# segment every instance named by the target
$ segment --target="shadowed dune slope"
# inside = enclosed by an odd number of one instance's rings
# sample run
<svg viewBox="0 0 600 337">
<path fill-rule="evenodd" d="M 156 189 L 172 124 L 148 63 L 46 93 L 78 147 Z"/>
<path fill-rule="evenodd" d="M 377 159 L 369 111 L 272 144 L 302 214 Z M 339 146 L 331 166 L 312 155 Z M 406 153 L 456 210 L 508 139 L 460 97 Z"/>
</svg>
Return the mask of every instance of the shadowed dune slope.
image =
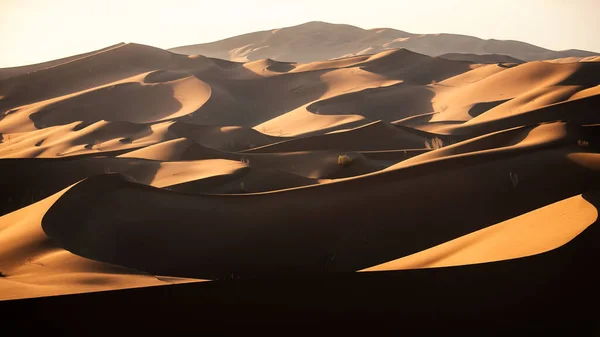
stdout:
<svg viewBox="0 0 600 337">
<path fill-rule="evenodd" d="M 36 297 L 128 288 L 162 285 L 193 281 L 184 279 L 173 278 L 168 281 L 163 281 L 155 277 L 142 272 L 91 260 L 75 255 L 63 249 L 46 236 L 41 227 L 41 220 L 50 206 L 70 188 L 67 188 L 43 200 L 14 212 L 0 217 L 0 270 L 3 276 L 0 280 L 0 300 Z"/>
<path fill-rule="evenodd" d="M 113 176 L 91 178 L 71 189 L 52 207 L 43 220 L 44 231 L 65 248 L 79 255 L 101 261 L 114 263 L 154 273 L 203 278 L 220 278 L 232 273 L 246 276 L 269 272 L 314 271 L 351 271 L 361 269 L 421 250 L 595 187 L 598 183 L 596 170 L 579 164 L 566 156 L 579 152 L 570 146 L 560 146 L 527 154 L 484 154 L 424 164 L 321 185 L 246 196 L 188 196 L 160 190 L 121 180 Z M 436 193 L 421 201 L 413 196 L 425 186 L 436 186 Z M 484 207 L 501 200 L 505 207 L 494 209 Z M 556 169 L 540 172 L 536 171 L 537 164 Z M 598 154 L 589 154 L 591 162 L 599 161 Z M 404 214 L 399 224 L 393 214 Z M 306 241 L 311 243 L 312 250 L 304 249 Z M 170 223 L 169 231 L 164 230 L 164 222 Z M 464 209 L 469 209 L 469 217 L 464 217 Z M 451 198 L 458 192 L 464 198 Z M 459 186 L 448 182 L 463 181 Z M 483 193 L 494 188 L 495 194 Z M 94 208 L 84 207 L 90 204 L 98 205 Z M 447 222 L 462 225 L 446 226 Z M 62 220 L 68 215 L 72 221 Z M 518 184 L 513 180 L 518 174 Z"/>
<path fill-rule="evenodd" d="M 196 125 L 183 122 L 176 122 L 169 126 L 169 131 L 178 136 L 187 138 L 197 143 L 216 149 L 230 151 L 238 151 L 245 150 L 277 142 L 278 138 L 265 135 L 253 129 L 237 126 L 212 126 Z"/>
<path fill-rule="evenodd" d="M 124 158 L 136 158 L 163 161 L 176 161 L 189 160 L 212 159 L 220 158 L 227 159 L 231 159 L 236 157 L 235 155 L 209 148 L 196 143 L 193 141 L 186 138 L 179 138 L 153 145 L 126 153 L 118 156 Z"/>
<path fill-rule="evenodd" d="M 600 277 L 589 265 L 600 257 L 600 250 L 597 244 L 600 232 L 596 222 L 565 245 L 545 253 L 523 258 L 464 266 L 379 272 L 324 274 L 293 274 L 286 277 L 248 280 L 228 280 L 136 289 L 17 301 L 3 307 L 4 327 L 35 331 L 43 324 L 51 333 L 75 335 L 93 325 L 95 335 L 102 336 L 115 331 L 106 321 L 126 321 L 135 333 L 146 332 L 184 333 L 197 328 L 199 315 L 204 319 L 203 330 L 220 331 L 233 321 L 237 322 L 226 331 L 239 333 L 273 327 L 273 323 L 296 326 L 296 331 L 330 328 L 338 332 L 386 332 L 397 329 L 400 323 L 404 334 L 420 335 L 505 336 L 517 331 L 530 335 L 545 335 L 555 333 L 593 336 L 599 332 L 596 311 L 588 309 L 600 298 L 596 288 Z M 586 193 L 582 197 L 598 209 L 600 201 L 596 193 Z M 90 315 L 87 307 L 103 311 L 103 315 Z M 423 324 L 433 313 L 437 324 Z M 28 317 L 23 318 L 22 312 L 28 312 Z"/>
<path fill-rule="evenodd" d="M 398 49 L 378 53 L 368 58 L 365 62 L 360 64 L 362 69 L 379 74 L 384 74 L 390 78 L 407 80 L 407 81 L 422 85 L 430 84 L 434 81 L 438 82 L 471 69 L 471 62 L 450 60 L 432 57 L 410 51 L 406 49 Z"/>
<path fill-rule="evenodd" d="M 259 159 L 253 159 L 251 168 L 243 162 L 235 160 L 213 159 L 189 161 L 176 161 L 164 162 L 133 158 L 96 158 L 88 156 L 79 156 L 61 159 L 41 159 L 37 158 L 17 159 L 4 159 L 0 161 L 0 172 L 18 172 L 18 175 L 3 174 L 0 178 L 0 182 L 3 187 L 0 191 L 0 199 L 5 200 L 0 206 L 0 214 L 7 214 L 46 198 L 68 186 L 88 177 L 110 173 L 120 173 L 140 183 L 173 190 L 178 190 L 193 194 L 220 193 L 236 194 L 258 192 L 315 184 L 319 183 L 319 179 L 339 176 L 343 177 L 367 173 L 382 169 L 390 165 L 358 164 L 350 169 L 346 169 L 337 165 L 337 155 L 312 153 L 283 156 L 264 155 Z"/>
<path fill-rule="evenodd" d="M 250 153 L 265 153 L 322 150 L 337 150 L 342 151 L 355 150 L 359 151 L 376 150 L 384 150 L 405 149 L 420 148 L 424 147 L 424 138 L 408 133 L 382 121 L 378 121 L 367 125 L 348 130 L 343 130 L 322 135 L 304 137 L 277 143 L 256 148 L 246 151 Z"/>
</svg>

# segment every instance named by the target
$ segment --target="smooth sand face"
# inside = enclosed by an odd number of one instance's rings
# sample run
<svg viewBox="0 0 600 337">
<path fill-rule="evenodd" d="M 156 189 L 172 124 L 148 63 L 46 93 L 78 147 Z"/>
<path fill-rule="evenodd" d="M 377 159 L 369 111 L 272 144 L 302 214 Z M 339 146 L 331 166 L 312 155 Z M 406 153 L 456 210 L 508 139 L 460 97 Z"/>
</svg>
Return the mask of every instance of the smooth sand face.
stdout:
<svg viewBox="0 0 600 337">
<path fill-rule="evenodd" d="M 434 247 L 399 259 L 361 270 L 362 271 L 378 271 L 456 266 L 505 260 L 529 256 L 542 253 L 566 244 L 598 219 L 598 211 L 594 206 L 579 195 L 533 211 Z"/>
<path fill-rule="evenodd" d="M 378 271 L 458 266 L 524 258 L 574 244 L 574 239 L 597 221 L 598 209 L 585 195 L 600 188 L 597 108 L 600 103 L 600 64 L 592 57 L 566 58 L 524 63 L 537 53 L 522 51 L 523 58 L 512 59 L 505 55 L 480 55 L 478 48 L 437 58 L 394 47 L 421 44 L 423 48 L 443 37 L 414 35 L 395 31 L 366 31 L 347 26 L 337 27 L 333 35 L 344 41 L 333 50 L 318 50 L 319 41 L 309 41 L 301 52 L 294 48 L 296 29 L 309 33 L 331 27 L 310 25 L 268 33 L 264 38 L 274 56 L 265 55 L 265 46 L 231 41 L 201 47 L 227 60 L 198 55 L 189 57 L 138 44 L 123 44 L 75 57 L 19 69 L 0 70 L 0 166 L 2 174 L 0 238 L 0 300 L 241 277 L 257 277 L 281 273 Z M 273 60 L 298 55 L 289 62 Z"/>
</svg>

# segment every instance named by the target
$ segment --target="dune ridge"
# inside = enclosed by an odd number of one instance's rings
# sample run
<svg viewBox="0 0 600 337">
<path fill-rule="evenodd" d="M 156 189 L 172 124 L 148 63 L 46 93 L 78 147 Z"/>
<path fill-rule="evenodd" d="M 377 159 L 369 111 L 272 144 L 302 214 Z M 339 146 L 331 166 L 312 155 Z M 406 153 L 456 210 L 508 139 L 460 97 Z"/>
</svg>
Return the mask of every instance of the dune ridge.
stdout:
<svg viewBox="0 0 600 337">
<path fill-rule="evenodd" d="M 588 202 L 580 196 L 575 196 L 544 207 L 445 243 L 406 257 L 361 270 L 362 272 L 376 271 L 441 267 L 491 262 L 529 256 L 542 253 L 561 246 L 567 243 L 598 220 L 598 211 L 594 205 Z M 549 230 L 550 226 L 556 227 Z"/>
<path fill-rule="evenodd" d="M 571 57 L 583 57 L 598 56 L 597 53 L 575 49 L 554 51 L 519 41 L 490 39 L 486 40 L 470 36 L 454 34 L 416 34 L 389 28 L 364 29 L 349 25 L 314 21 L 294 26 L 245 34 L 214 42 L 177 47 L 169 49 L 175 53 L 188 54 L 201 54 L 235 61 L 244 62 L 267 58 L 283 61 L 309 62 L 375 53 L 394 48 L 406 48 L 419 53 L 435 56 L 453 53 L 478 54 L 504 54 L 525 61 L 552 59 Z"/>
<path fill-rule="evenodd" d="M 0 241 L 2 245 L 0 253 L 0 270 L 4 276 L 0 280 L 0 300 L 6 300 L 27 297 L 47 296 L 129 288 L 163 285 L 194 281 L 181 278 L 172 278 L 167 282 L 142 272 L 83 258 L 73 254 L 63 249 L 46 236 L 41 226 L 42 219 L 47 211 L 72 185 L 43 200 L 14 212 L 0 217 Z"/>
</svg>

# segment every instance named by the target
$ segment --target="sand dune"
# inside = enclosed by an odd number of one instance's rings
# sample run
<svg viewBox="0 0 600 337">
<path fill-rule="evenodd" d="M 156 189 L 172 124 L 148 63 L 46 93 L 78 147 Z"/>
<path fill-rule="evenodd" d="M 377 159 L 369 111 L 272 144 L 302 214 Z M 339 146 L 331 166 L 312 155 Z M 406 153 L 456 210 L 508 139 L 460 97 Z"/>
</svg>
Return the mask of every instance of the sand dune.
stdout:
<svg viewBox="0 0 600 337">
<path fill-rule="evenodd" d="M 511 217 L 569 195 L 575 190 L 593 188 L 588 184 L 596 172 L 581 167 L 566 159 L 566 149 L 557 149 L 524 156 L 514 156 L 504 162 L 511 169 L 500 177 L 491 167 L 495 166 L 481 155 L 477 165 L 462 165 L 464 169 L 446 170 L 446 174 L 435 176 L 428 175 L 405 179 L 395 178 L 407 174 L 400 170 L 310 187 L 250 196 L 188 196 L 152 189 L 131 183 L 102 177 L 79 184 L 54 204 L 43 220 L 44 231 L 63 247 L 85 257 L 155 273 L 204 278 L 221 278 L 231 274 L 248 276 L 263 272 L 318 271 L 332 270 L 347 271 L 361 269 L 412 250 L 421 250 L 438 240 L 451 239 L 466 231 L 482 228 L 483 224 Z M 444 189 L 438 181 L 462 179 L 472 177 L 464 188 L 478 197 L 443 203 L 435 200 L 448 197 L 457 187 L 448 185 Z M 396 200 L 406 200 L 422 186 L 438 186 L 436 195 L 400 208 Z M 535 175 L 536 170 L 528 166 L 529 158 L 556 167 L 564 174 Z M 198 216 L 220 207 L 228 210 L 217 217 L 203 217 L 202 226 L 192 225 L 199 222 Z M 278 206 L 265 213 L 254 213 L 252 218 L 244 217 L 251 211 L 274 203 Z M 504 199 L 504 208 L 493 212 L 482 205 Z M 419 214 L 419 218 L 408 215 L 399 227 L 390 213 Z M 496 186 L 496 194 L 487 197 L 474 192 L 487 190 Z M 129 213 L 126 231 L 117 218 Z M 191 261 L 199 261 L 200 256 L 207 256 L 202 268 L 197 268 Z M 177 219 L 166 233 L 163 228 L 166 219 Z M 446 161 L 435 168 L 438 172 L 456 163 Z M 460 211 L 466 207 L 471 208 L 471 216 L 466 220 Z M 556 182 L 552 188 L 535 189 L 548 181 Z M 520 178 L 516 190 L 511 180 L 511 172 Z M 313 223 L 318 219 L 331 219 L 306 228 L 306 223 Z M 357 209 L 361 204 L 372 211 L 366 214 Z M 449 227 L 444 224 L 462 222 L 461 226 Z M 305 242 L 311 242 L 311 250 L 303 249 Z M 377 226 L 359 226 L 366 221 Z M 93 208 L 84 208 L 86 204 L 98 205 Z M 298 200 L 303 200 L 303 208 L 298 207 Z M 116 205 L 108 200 L 122 200 Z M 286 227 L 279 226 L 285 217 Z M 67 214 L 73 220 L 63 221 Z M 372 200 L 366 206 L 364 200 Z"/>
<path fill-rule="evenodd" d="M 593 56 L 581 57 L 572 56 L 568 57 L 558 58 L 550 60 L 545 60 L 545 62 L 556 63 L 564 63 L 583 62 L 598 62 L 600 61 L 600 57 L 598 56 Z"/>
<path fill-rule="evenodd" d="M 413 85 L 403 82 L 393 85 L 367 89 L 350 93 L 338 95 L 331 98 L 318 101 L 306 107 L 307 110 L 315 114 L 322 115 L 361 115 L 371 120 L 378 120 L 393 121 L 417 114 L 429 112 L 433 111 L 431 100 L 435 95 L 431 88 L 425 86 Z"/>
<path fill-rule="evenodd" d="M 200 144 L 216 149 L 228 151 L 238 151 L 245 150 L 277 142 L 280 138 L 270 137 L 250 128 L 238 126 L 211 126 L 191 124 L 179 121 L 169 126 L 169 131 L 177 136 L 184 137 Z"/>
<path fill-rule="evenodd" d="M 247 151 L 253 153 L 293 152 L 307 150 L 311 151 L 322 150 L 333 150 L 346 151 L 353 150 L 362 151 L 406 149 L 419 148 L 424 147 L 424 138 L 405 132 L 397 128 L 382 121 L 377 121 L 366 125 L 347 130 L 342 130 L 321 135 L 304 137 L 255 148 Z"/>
<path fill-rule="evenodd" d="M 175 54 L 152 47 L 136 44 L 124 44 L 107 50 L 54 67 L 44 69 L 21 76 L 6 79 L 0 82 L 0 96 L 4 97 L 1 107 L 6 109 L 72 93 L 90 89 L 147 72 L 151 70 L 192 67 L 202 63 L 184 56 Z"/>
<path fill-rule="evenodd" d="M 558 53 L 514 41 L 485 40 L 444 34 L 418 35 L 387 29 L 365 30 L 348 25 L 310 24 L 251 34 L 201 46 L 203 55 L 188 56 L 137 44 L 121 44 L 70 58 L 14 69 L 0 70 L 0 215 L 0 300 L 39 297 L 199 281 L 237 293 L 234 287 L 267 281 L 271 288 L 284 287 L 284 278 L 303 285 L 332 278 L 334 286 L 352 287 L 357 303 L 364 303 L 384 283 L 415 291 L 444 275 L 443 284 L 463 284 L 461 299 L 449 304 L 492 295 L 469 288 L 456 275 L 487 275 L 486 287 L 498 287 L 515 296 L 502 296 L 508 313 L 512 303 L 547 303 L 547 295 L 531 295 L 537 277 L 559 289 L 564 283 L 556 270 L 571 270 L 573 278 L 594 284 L 600 279 L 586 272 L 599 255 L 592 248 L 597 246 L 597 192 L 600 188 L 600 116 L 600 63 L 586 52 Z M 517 292 L 511 283 L 519 268 L 540 272 L 525 274 L 532 283 Z M 430 283 L 440 295 L 444 287 Z M 431 313 L 430 306 L 423 304 L 422 313 Z"/>
<path fill-rule="evenodd" d="M 440 58 L 429 57 L 404 49 L 396 49 L 378 53 L 370 57 L 364 63 L 360 64 L 362 69 L 368 71 L 384 75 L 389 78 L 406 80 L 418 84 L 424 85 L 443 80 L 471 69 L 471 62 L 448 60 Z"/>
<path fill-rule="evenodd" d="M 554 51 L 518 41 L 489 39 L 485 40 L 470 36 L 451 34 L 415 34 L 388 28 L 379 28 L 366 30 L 353 26 L 320 22 L 309 22 L 295 26 L 245 34 L 214 42 L 177 47 L 170 50 L 174 52 L 189 55 L 199 54 L 236 61 L 245 62 L 268 58 L 280 61 L 312 62 L 356 55 L 372 54 L 390 49 L 403 48 L 431 56 L 436 56 L 451 53 L 482 54 L 502 54 L 526 61 L 562 58 L 571 56 L 578 57 L 598 56 L 597 53 L 579 50 Z"/>
<path fill-rule="evenodd" d="M 360 153 L 352 151 L 343 151 L 343 148 L 327 149 L 326 146 L 320 149 L 309 151 L 297 151 L 277 148 L 275 143 L 273 150 L 270 146 L 256 148 L 242 153 L 236 153 L 220 151 L 205 147 L 187 139 L 180 138 L 128 152 L 117 157 L 122 158 L 133 158 L 165 162 L 182 161 L 202 161 L 216 159 L 223 159 L 241 164 L 251 165 L 253 167 L 267 169 L 274 169 L 313 179 L 325 179 L 344 176 L 352 176 L 377 171 L 389 166 L 386 162 L 371 161 L 363 157 Z M 347 168 L 341 167 L 338 163 L 339 155 L 349 155 L 352 159 L 352 164 Z M 296 140 L 302 144 L 318 141 L 319 137 Z M 285 146 L 286 142 L 282 142 L 280 146 Z"/>
<path fill-rule="evenodd" d="M 543 62 L 532 62 L 498 71 L 486 71 L 480 75 L 477 68 L 470 72 L 477 72 L 475 79 L 468 72 L 456 79 L 451 78 L 434 86 L 435 96 L 431 101 L 437 113 L 432 115 L 428 122 L 445 122 L 434 130 L 440 133 L 458 132 L 462 130 L 482 128 L 479 134 L 495 131 L 520 125 L 538 123 L 543 121 L 564 120 L 575 118 L 595 120 L 590 111 L 590 107 L 595 105 L 596 96 L 593 87 L 597 86 L 597 81 L 593 79 L 597 70 L 594 63 L 580 63 L 554 64 Z M 566 117 L 573 110 L 572 106 L 581 106 L 583 107 L 574 109 L 583 115 L 579 117 Z M 580 90 L 588 94 L 576 95 Z"/>
<path fill-rule="evenodd" d="M 155 138 L 157 142 L 162 138 L 147 125 L 137 124 L 129 122 L 113 122 L 99 121 L 90 124 L 78 121 L 63 125 L 50 127 L 34 131 L 5 135 L 6 142 L 0 153 L 6 158 L 29 158 L 60 157 L 85 154 L 96 154 L 102 151 L 115 151 L 131 149 L 150 144 L 147 142 L 134 142 L 144 138 Z"/>
<path fill-rule="evenodd" d="M 440 85 L 452 87 L 458 87 L 462 86 L 479 81 L 488 77 L 496 73 L 512 68 L 512 66 L 506 65 L 492 64 L 477 67 L 471 70 L 445 80 Z"/>
<path fill-rule="evenodd" d="M 78 121 L 91 123 L 103 120 L 142 123 L 154 122 L 183 116 L 196 110 L 210 98 L 210 87 L 196 78 L 190 75 L 184 78 L 164 83 L 142 83 L 147 74 L 142 75 L 108 84 L 104 86 L 22 106 L 12 111 L 0 121 L 0 129 L 4 132 L 20 132 L 52 126 L 62 125 Z M 81 118 L 83 109 L 87 118 Z"/>
<path fill-rule="evenodd" d="M 88 155 L 74 156 L 58 159 L 41 158 L 7 159 L 0 160 L 0 169 L 4 172 L 19 172 L 18 175 L 4 175 L 1 181 L 3 188 L 0 192 L 0 198 L 5 201 L 0 205 L 0 214 L 7 214 L 50 196 L 68 186 L 88 177 L 111 173 L 120 173 L 138 182 L 159 187 L 167 187 L 173 190 L 184 190 L 188 193 L 196 194 L 217 193 L 244 193 L 259 192 L 315 184 L 321 179 L 338 176 L 346 177 L 380 170 L 394 163 L 381 161 L 360 163 L 360 155 L 352 153 L 357 162 L 350 168 L 344 168 L 337 165 L 337 153 L 307 153 L 292 154 L 240 155 L 240 160 L 209 159 L 205 160 L 165 162 L 133 158 L 95 157 Z"/>
<path fill-rule="evenodd" d="M 496 54 L 476 54 L 454 53 L 446 53 L 437 57 L 452 60 L 467 61 L 475 63 L 489 64 L 498 63 L 513 63 L 517 64 L 525 62 L 515 58 L 508 55 Z"/>
<path fill-rule="evenodd" d="M 120 155 L 120 157 L 145 159 L 163 161 L 170 161 L 193 160 L 208 159 L 223 158 L 230 157 L 226 153 L 202 146 L 186 138 L 180 138 L 163 142 L 136 150 Z"/>
<path fill-rule="evenodd" d="M 189 194 L 228 194 L 226 195 L 258 193 L 304 186 L 314 185 L 320 183 L 320 180 L 291 173 L 276 169 L 264 169 L 246 166 L 234 171 L 229 174 L 221 174 L 210 177 L 182 182 L 168 186 L 168 190 L 178 192 Z"/>
<path fill-rule="evenodd" d="M 71 253 L 54 244 L 46 235 L 42 229 L 41 224 L 42 219 L 47 211 L 70 187 L 61 191 L 41 201 L 7 215 L 0 217 L 0 242 L 2 243 L 0 251 L 0 270 L 4 277 L 0 278 L 0 300 L 85 292 L 172 284 L 193 281 L 179 278 L 172 278 L 167 282 L 145 273 L 87 259 Z"/>
<path fill-rule="evenodd" d="M 567 243 L 598 220 L 598 211 L 594 205 L 588 202 L 580 195 L 544 207 L 467 235 L 418 253 L 402 258 L 362 270 L 360 271 L 375 271 L 441 267 L 490 262 L 524 257 L 542 253 L 561 246 Z"/>
<path fill-rule="evenodd" d="M 259 149 L 255 152 L 244 152 L 240 160 L 244 161 L 254 167 L 267 169 L 271 168 L 301 176 L 313 179 L 330 179 L 355 176 L 373 172 L 381 170 L 396 162 L 394 161 L 376 160 L 371 160 L 358 151 L 343 151 L 329 150 L 278 152 L 271 153 L 267 151 L 263 152 Z M 339 155 L 348 156 L 352 162 L 345 166 L 339 165 Z"/>
<path fill-rule="evenodd" d="M 390 169 L 407 166 L 432 160 L 447 159 L 456 156 L 463 156 L 471 154 L 490 153 L 527 151 L 569 143 L 574 144 L 580 135 L 577 129 L 569 129 L 565 123 L 558 122 L 531 126 L 523 126 L 487 134 L 454 144 L 449 145 L 411 158 L 403 161 L 389 168 Z"/>
<path fill-rule="evenodd" d="M 4 80 L 11 77 L 14 77 L 26 74 L 53 67 L 90 56 L 99 53 L 115 48 L 122 46 L 125 43 L 120 43 L 115 45 L 104 48 L 99 50 L 68 57 L 41 63 L 36 64 L 17 67 L 5 68 L 0 68 L 0 80 Z"/>
</svg>

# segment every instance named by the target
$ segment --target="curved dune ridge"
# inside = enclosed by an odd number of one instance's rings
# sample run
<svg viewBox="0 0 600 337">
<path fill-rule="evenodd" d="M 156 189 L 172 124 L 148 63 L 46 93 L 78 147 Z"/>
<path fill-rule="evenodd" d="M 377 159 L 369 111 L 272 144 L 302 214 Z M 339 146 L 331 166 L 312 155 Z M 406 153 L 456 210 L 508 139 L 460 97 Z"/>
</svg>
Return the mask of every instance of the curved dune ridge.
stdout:
<svg viewBox="0 0 600 337">
<path fill-rule="evenodd" d="M 546 252 L 566 244 L 583 231 L 598 220 L 598 209 L 580 195 L 569 198 L 522 215 L 420 252 L 399 259 L 361 270 L 362 271 L 376 271 L 442 267 L 492 262 L 529 256 Z"/>
<path fill-rule="evenodd" d="M 437 56 L 445 59 L 455 60 L 470 61 L 470 62 L 487 64 L 494 63 L 502 63 L 517 64 L 525 62 L 516 58 L 507 55 L 497 54 L 478 54 L 456 53 L 448 53 Z"/>
<path fill-rule="evenodd" d="M 34 297 L 140 287 L 163 285 L 195 281 L 182 278 L 161 278 L 138 271 L 90 260 L 71 253 L 58 246 L 46 236 L 41 226 L 42 219 L 47 211 L 71 186 L 45 199 L 12 213 L 0 217 L 0 270 L 4 276 L 0 284 L 0 300 L 28 297 Z"/>
<path fill-rule="evenodd" d="M 514 171 L 500 179 L 494 178 L 494 165 L 484 155 L 470 163 L 464 163 L 463 168 L 448 171 L 443 168 L 455 166 L 453 162 L 441 161 L 437 170 L 448 172 L 442 176 L 420 175 L 416 169 L 412 171 L 396 170 L 321 185 L 239 197 L 229 196 L 191 196 L 151 189 L 142 185 L 109 177 L 102 177 L 79 184 L 54 205 L 43 220 L 43 226 L 48 235 L 72 252 L 93 259 L 122 265 L 155 273 L 177 274 L 188 277 L 221 278 L 232 273 L 244 276 L 292 270 L 301 271 L 356 270 L 392 255 L 427 245 L 445 237 L 449 239 L 466 230 L 480 228 L 488 221 L 497 221 L 543 205 L 555 198 L 567 197 L 574 188 L 585 188 L 595 173 L 566 159 L 564 151 L 559 148 L 524 159 L 521 154 L 505 161 Z M 432 199 L 414 202 L 402 209 L 398 207 L 395 200 L 403 200 L 424 186 L 438 185 L 438 199 L 455 192 L 455 188 L 449 185 L 443 189 L 436 181 L 470 176 L 469 191 L 472 198 L 431 205 Z M 557 167 L 567 175 L 535 177 L 532 173 L 535 169 L 528 167 L 529 158 Z M 459 210 L 464 207 L 479 208 L 494 200 L 511 200 L 494 213 L 488 210 L 474 211 L 466 220 Z M 419 216 L 400 226 L 389 214 L 410 210 Z M 244 217 L 252 209 L 260 209 L 276 203 L 278 208 L 262 213 L 254 213 L 252 218 Z M 488 190 L 494 186 L 499 194 L 486 197 L 474 192 Z M 538 190 L 533 186 L 543 186 L 548 179 L 556 182 L 553 189 Z M 177 219 L 166 234 L 163 227 L 165 219 Z M 203 268 L 188 265 L 203 256 Z M 515 186 L 513 174 L 528 178 Z M 307 228 L 306 223 L 315 223 L 316 219 L 329 220 Z M 360 212 L 359 205 L 370 208 L 373 213 Z M 445 224 L 460 221 L 463 225 L 450 228 Z M 207 217 L 211 210 L 228 210 Z M 366 227 L 361 225 L 366 221 L 378 224 Z M 311 251 L 303 248 L 306 242 L 311 242 Z M 86 204 L 98 205 L 92 209 L 85 209 Z M 202 217 L 202 226 L 197 226 L 198 217 Z M 297 206 L 299 200 L 303 200 L 303 208 Z M 122 200 L 116 205 L 108 200 Z M 67 214 L 73 221 L 63 221 Z M 180 265 L 174 265 L 172 261 L 182 261 Z M 280 225 L 285 217 L 286 226 Z M 335 261 L 328 262 L 333 254 Z M 124 218 L 127 225 L 118 219 Z"/>
<path fill-rule="evenodd" d="M 322 135 L 309 136 L 297 139 L 293 139 L 248 150 L 248 152 L 259 152 L 264 153 L 271 152 L 290 152 L 306 150 L 310 151 L 321 150 L 361 150 L 365 151 L 370 150 L 386 150 L 420 148 L 424 142 L 424 138 L 406 132 L 382 121 L 377 121 L 366 125 L 347 130 L 340 130 Z"/>
<path fill-rule="evenodd" d="M 138 44 L 121 44 L 69 58 L 13 69 L 0 69 L 0 201 L 0 299 L 14 299 L 209 280 L 239 280 L 351 273 L 358 278 L 380 271 L 400 276 L 408 269 L 480 268 L 553 254 L 567 261 L 565 246 L 585 257 L 588 248 L 577 237 L 595 235 L 600 185 L 600 64 L 592 55 L 554 53 L 504 41 L 519 53 L 505 53 L 500 42 L 489 41 L 470 49 L 471 38 L 446 35 L 418 35 L 386 29 L 364 30 L 349 25 L 310 24 L 252 34 L 201 46 L 207 52 L 189 56 Z M 439 52 L 432 43 L 447 40 L 464 49 Z M 552 55 L 547 60 L 526 62 L 542 55 Z M 316 51 L 323 38 L 329 47 Z M 295 39 L 297 29 L 305 38 Z"/>
</svg>

